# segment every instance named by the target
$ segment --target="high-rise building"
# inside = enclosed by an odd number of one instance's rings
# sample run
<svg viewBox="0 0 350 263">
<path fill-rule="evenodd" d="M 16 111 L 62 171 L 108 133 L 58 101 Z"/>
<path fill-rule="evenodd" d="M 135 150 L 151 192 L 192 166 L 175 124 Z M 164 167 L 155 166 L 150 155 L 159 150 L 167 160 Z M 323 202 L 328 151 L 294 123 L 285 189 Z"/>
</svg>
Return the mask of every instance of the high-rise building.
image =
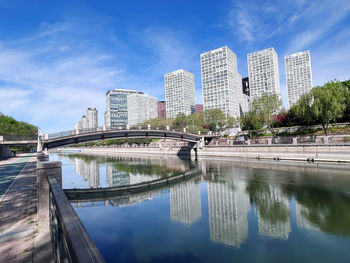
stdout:
<svg viewBox="0 0 350 263">
<path fill-rule="evenodd" d="M 272 94 L 276 94 L 280 97 L 280 82 L 279 77 L 278 56 L 273 47 L 266 49 L 251 53 L 247 54 L 248 69 L 248 73 L 250 89 L 250 97 L 252 101 L 256 98 L 261 96 L 266 93 L 271 95 Z"/>
<path fill-rule="evenodd" d="M 157 105 L 158 117 L 159 118 L 166 118 L 166 102 L 164 101 L 158 101 Z"/>
<path fill-rule="evenodd" d="M 203 106 L 204 110 L 214 109 L 219 108 L 226 116 L 239 117 L 240 115 L 239 108 L 242 90 L 242 81 L 237 71 L 237 59 L 235 54 L 226 46 L 220 48 L 203 53 L 200 55 L 201 65 L 202 86 L 203 100 Z"/>
<path fill-rule="evenodd" d="M 105 124 L 106 127 L 115 128 L 125 128 L 128 123 L 131 127 L 132 126 L 150 119 L 157 117 L 157 99 L 141 92 L 130 90 L 114 89 L 116 90 L 109 90 L 106 94 L 106 101 Z"/>
<path fill-rule="evenodd" d="M 166 118 L 175 118 L 179 113 L 183 113 L 187 115 L 194 113 L 195 109 L 195 104 L 194 81 L 194 75 L 191 73 L 183 69 L 181 69 L 168 73 L 164 75 L 165 92 L 166 104 Z"/>
<path fill-rule="evenodd" d="M 94 129 L 98 128 L 98 112 L 96 108 L 88 108 L 87 111 L 87 116 L 86 114 L 88 126 L 89 129 Z"/>
<path fill-rule="evenodd" d="M 288 93 L 288 97 L 289 107 L 293 106 L 299 99 L 302 94 L 307 93 L 312 89 L 312 75 L 311 66 L 310 51 L 304 51 L 289 55 L 284 58 L 285 62 L 286 80 L 286 84 Z"/>
<path fill-rule="evenodd" d="M 141 94 L 143 93 L 132 90 L 115 89 L 107 91 L 106 96 L 106 105 L 105 122 L 105 126 L 111 128 L 119 128 L 117 127 L 125 128 L 128 122 L 128 116 L 127 97 L 129 94 L 133 94 L 137 93 Z"/>
<path fill-rule="evenodd" d="M 133 94 L 129 94 L 127 97 L 128 125 L 133 126 L 137 124 L 142 123 L 150 119 L 157 118 L 157 99 L 154 97 L 150 96 L 146 94 L 135 93 Z"/>
</svg>

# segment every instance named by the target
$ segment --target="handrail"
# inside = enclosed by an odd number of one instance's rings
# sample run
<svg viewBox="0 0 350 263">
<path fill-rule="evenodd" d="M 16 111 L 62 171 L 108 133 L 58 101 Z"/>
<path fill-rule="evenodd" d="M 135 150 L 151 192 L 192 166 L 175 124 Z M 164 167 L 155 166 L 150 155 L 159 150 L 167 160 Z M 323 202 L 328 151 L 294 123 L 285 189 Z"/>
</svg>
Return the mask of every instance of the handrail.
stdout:
<svg viewBox="0 0 350 263">
<path fill-rule="evenodd" d="M 76 262 L 80 263 L 105 262 L 105 261 L 98 249 L 90 237 L 75 211 L 68 200 L 56 178 L 50 176 L 48 177 L 50 197 L 50 220 L 51 238 L 55 262 Z"/>
</svg>

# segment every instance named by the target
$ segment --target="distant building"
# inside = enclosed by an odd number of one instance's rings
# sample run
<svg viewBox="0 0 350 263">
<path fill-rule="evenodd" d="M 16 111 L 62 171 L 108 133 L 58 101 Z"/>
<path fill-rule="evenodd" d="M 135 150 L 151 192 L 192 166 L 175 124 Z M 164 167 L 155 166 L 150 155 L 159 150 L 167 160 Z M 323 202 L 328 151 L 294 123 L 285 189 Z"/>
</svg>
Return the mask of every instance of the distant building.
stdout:
<svg viewBox="0 0 350 263">
<path fill-rule="evenodd" d="M 158 101 L 157 104 L 158 118 L 166 118 L 166 102 L 164 101 Z"/>
<path fill-rule="evenodd" d="M 236 54 L 226 46 L 220 48 L 203 53 L 200 55 L 201 65 L 202 86 L 203 100 L 203 106 L 204 110 L 214 109 L 218 108 L 227 116 L 238 117 L 240 116 L 240 112 L 239 108 L 242 91 L 242 81 L 240 76 L 237 71 L 237 61 Z"/>
<path fill-rule="evenodd" d="M 266 49 L 251 53 L 247 55 L 248 68 L 249 86 L 250 97 L 252 101 L 256 98 L 261 96 L 266 93 L 271 95 L 272 94 L 276 94 L 280 97 L 280 81 L 279 77 L 278 56 L 273 47 Z"/>
<path fill-rule="evenodd" d="M 128 124 L 131 126 L 138 125 L 136 124 L 142 123 L 150 119 L 157 118 L 157 99 L 154 97 L 144 94 L 135 93 L 133 94 L 129 94 L 127 97 L 127 104 L 128 120 Z"/>
<path fill-rule="evenodd" d="M 203 105 L 201 104 L 196 104 L 195 107 L 195 113 L 202 112 L 203 110 Z"/>
<path fill-rule="evenodd" d="M 168 73 L 164 75 L 165 92 L 166 104 L 166 118 L 175 118 L 179 113 L 183 113 L 186 115 L 194 114 L 195 108 L 194 79 L 194 75 L 191 73 L 183 69 L 181 69 Z"/>
<path fill-rule="evenodd" d="M 106 127 L 115 128 L 122 127 L 120 128 L 125 128 L 128 123 L 131 127 L 132 126 L 150 119 L 157 117 L 157 102 L 156 98 L 143 93 L 131 90 L 114 89 L 116 90 L 109 90 L 106 94 L 106 101 L 105 124 Z"/>
<path fill-rule="evenodd" d="M 98 128 L 98 112 L 96 108 L 88 108 L 87 111 L 87 116 L 86 114 L 88 126 L 89 130 L 90 129 Z"/>
<path fill-rule="evenodd" d="M 310 51 L 304 51 L 289 55 L 284 58 L 285 62 L 286 80 L 286 84 L 288 93 L 288 97 L 289 107 L 290 107 L 297 103 L 302 94 L 308 93 L 312 88 L 312 75 L 311 66 Z"/>
<path fill-rule="evenodd" d="M 244 77 L 246 78 L 242 78 L 242 90 L 243 94 L 248 95 L 246 96 L 250 96 L 249 85 L 249 77 Z"/>
<path fill-rule="evenodd" d="M 88 108 L 87 110 L 87 114 L 82 116 L 80 121 L 79 122 L 74 124 L 74 130 L 96 130 L 98 127 L 98 111 L 95 109 L 97 108 Z"/>
</svg>

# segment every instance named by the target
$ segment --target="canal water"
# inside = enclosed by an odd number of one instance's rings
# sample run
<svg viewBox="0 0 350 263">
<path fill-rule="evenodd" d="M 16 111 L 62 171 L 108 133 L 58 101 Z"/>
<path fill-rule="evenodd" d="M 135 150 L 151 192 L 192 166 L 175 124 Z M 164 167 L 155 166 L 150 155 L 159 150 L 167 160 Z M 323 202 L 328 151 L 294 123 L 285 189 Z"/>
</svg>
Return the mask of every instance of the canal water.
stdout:
<svg viewBox="0 0 350 263">
<path fill-rule="evenodd" d="M 107 262 L 350 262 L 350 166 L 317 164 L 250 161 L 219 158 L 201 159 L 196 162 L 173 157 L 115 156 L 111 157 L 58 154 L 50 154 L 50 160 L 62 160 L 63 188 L 91 188 L 115 186 L 145 182 L 183 173 L 191 169 L 198 169 L 198 175 L 191 179 L 168 187 L 138 194 L 113 198 L 106 200 L 89 200 L 89 202 L 72 202 L 73 207 Z"/>
</svg>

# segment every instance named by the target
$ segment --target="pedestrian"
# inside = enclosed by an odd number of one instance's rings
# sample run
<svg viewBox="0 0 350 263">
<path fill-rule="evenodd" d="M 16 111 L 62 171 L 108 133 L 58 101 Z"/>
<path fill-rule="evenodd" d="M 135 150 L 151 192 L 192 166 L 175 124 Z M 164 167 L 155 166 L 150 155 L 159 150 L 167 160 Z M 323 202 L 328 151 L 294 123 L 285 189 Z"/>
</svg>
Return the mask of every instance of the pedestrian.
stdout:
<svg viewBox="0 0 350 263">
<path fill-rule="evenodd" d="M 14 157 L 16 157 L 16 150 L 14 150 L 13 153 L 14 153 Z"/>
</svg>

